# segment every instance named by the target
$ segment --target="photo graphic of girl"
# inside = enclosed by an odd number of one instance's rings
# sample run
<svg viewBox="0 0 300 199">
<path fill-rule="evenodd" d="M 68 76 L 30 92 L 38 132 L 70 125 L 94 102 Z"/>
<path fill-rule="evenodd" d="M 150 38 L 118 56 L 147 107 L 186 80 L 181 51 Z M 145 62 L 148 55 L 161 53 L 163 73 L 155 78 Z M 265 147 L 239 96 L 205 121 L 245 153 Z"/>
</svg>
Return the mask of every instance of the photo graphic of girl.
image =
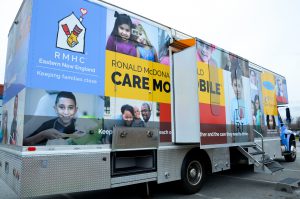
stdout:
<svg viewBox="0 0 300 199">
<path fill-rule="evenodd" d="M 159 61 L 161 64 L 170 65 L 169 50 L 170 41 L 170 37 L 166 32 L 166 31 L 160 29 L 159 32 Z"/>
<path fill-rule="evenodd" d="M 112 31 L 107 41 L 106 49 L 112 51 L 116 52 L 133 56 L 137 57 L 137 51 L 135 46 L 133 43 L 133 35 L 131 34 L 133 25 L 131 20 L 129 16 L 125 14 L 120 14 L 116 11 L 114 15 L 115 19 L 116 18 L 114 26 Z"/>
<path fill-rule="evenodd" d="M 284 79 L 277 78 L 276 81 L 276 96 L 277 102 L 282 103 L 287 103 L 287 100 L 285 90 L 285 84 L 283 80 Z"/>
<path fill-rule="evenodd" d="M 275 116 L 273 115 L 267 115 L 266 117 L 267 127 L 268 129 L 272 129 L 272 130 L 276 129 L 276 125 Z"/>
<path fill-rule="evenodd" d="M 260 132 L 261 128 L 262 120 L 262 114 L 260 106 L 259 96 L 257 95 L 255 95 L 254 100 L 254 110 L 255 122 L 255 126 L 256 130 Z"/>
<path fill-rule="evenodd" d="M 140 24 L 136 24 L 136 29 L 138 34 L 137 37 L 137 57 L 144 59 L 149 61 L 158 62 L 158 59 L 157 54 L 155 49 L 152 45 L 148 37 L 146 32 L 141 24 L 139 23 Z"/>
<path fill-rule="evenodd" d="M 201 62 L 203 62 L 209 65 L 217 66 L 216 62 L 212 57 L 212 55 L 216 48 L 214 45 L 209 45 L 201 42 L 197 42 L 197 60 Z"/>
</svg>

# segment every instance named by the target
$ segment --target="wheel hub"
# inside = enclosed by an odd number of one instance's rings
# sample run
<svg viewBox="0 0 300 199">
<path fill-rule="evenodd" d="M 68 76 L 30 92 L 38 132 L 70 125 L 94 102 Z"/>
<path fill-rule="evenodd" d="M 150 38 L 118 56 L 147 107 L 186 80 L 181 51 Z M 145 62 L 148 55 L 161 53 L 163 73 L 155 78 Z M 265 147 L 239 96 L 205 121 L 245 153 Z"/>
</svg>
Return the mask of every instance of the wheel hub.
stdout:
<svg viewBox="0 0 300 199">
<path fill-rule="evenodd" d="M 295 157 L 296 153 L 297 153 L 296 148 L 293 144 L 291 147 L 291 153 L 292 157 Z"/>
<path fill-rule="evenodd" d="M 195 160 L 191 162 L 190 163 L 187 168 L 187 179 L 190 184 L 195 186 L 195 185 L 199 184 L 202 178 L 202 166 L 200 162 L 196 160 Z"/>
<path fill-rule="evenodd" d="M 194 168 L 190 170 L 190 176 L 193 178 L 195 178 L 197 173 L 196 168 L 195 170 Z"/>
</svg>

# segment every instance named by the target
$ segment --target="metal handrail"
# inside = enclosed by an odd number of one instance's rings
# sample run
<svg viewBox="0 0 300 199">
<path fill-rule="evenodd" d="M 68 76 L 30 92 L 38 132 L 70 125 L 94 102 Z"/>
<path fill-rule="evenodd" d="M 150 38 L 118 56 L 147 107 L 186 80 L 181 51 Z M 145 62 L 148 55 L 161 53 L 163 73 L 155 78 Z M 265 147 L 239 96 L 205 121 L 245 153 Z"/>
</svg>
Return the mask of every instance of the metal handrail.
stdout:
<svg viewBox="0 0 300 199">
<path fill-rule="evenodd" d="M 263 135 L 254 129 L 252 130 L 261 137 L 262 146 L 260 146 L 258 143 L 257 145 L 261 147 L 262 151 L 263 153 L 264 151 L 264 139 Z M 262 156 L 262 160 L 264 163 L 265 159 L 265 154 L 263 154 Z"/>
</svg>

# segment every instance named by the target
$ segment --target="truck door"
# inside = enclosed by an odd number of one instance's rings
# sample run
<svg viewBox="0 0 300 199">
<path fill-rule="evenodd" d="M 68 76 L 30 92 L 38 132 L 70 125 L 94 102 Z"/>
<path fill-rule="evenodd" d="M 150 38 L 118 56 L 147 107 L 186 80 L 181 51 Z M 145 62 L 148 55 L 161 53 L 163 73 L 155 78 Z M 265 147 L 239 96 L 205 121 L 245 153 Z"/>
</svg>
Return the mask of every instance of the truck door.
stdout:
<svg viewBox="0 0 300 199">
<path fill-rule="evenodd" d="M 173 54 L 172 73 L 172 87 L 173 85 L 172 105 L 173 115 L 172 120 L 173 142 L 178 143 L 200 143 L 200 130 L 199 115 L 198 90 L 197 75 L 196 52 L 196 48 L 197 47 L 193 46 L 181 51 Z"/>
</svg>

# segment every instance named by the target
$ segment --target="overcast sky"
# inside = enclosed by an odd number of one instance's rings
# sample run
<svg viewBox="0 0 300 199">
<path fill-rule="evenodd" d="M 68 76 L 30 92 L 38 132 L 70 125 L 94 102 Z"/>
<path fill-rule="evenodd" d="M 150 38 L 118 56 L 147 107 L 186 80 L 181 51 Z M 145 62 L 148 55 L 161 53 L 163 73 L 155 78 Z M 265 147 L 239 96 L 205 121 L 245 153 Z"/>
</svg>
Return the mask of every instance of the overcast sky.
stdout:
<svg viewBox="0 0 300 199">
<path fill-rule="evenodd" d="M 149 1 L 135 0 L 106 0 L 108 2 L 173 28 L 190 35 L 197 37 L 231 52 L 282 75 L 287 78 L 288 93 L 290 102 L 296 102 L 300 104 L 300 68 L 300 14 L 299 10 L 300 6 L 300 1 L 296 0 L 204 0 L 186 0 L 182 1 L 168 0 L 153 0 Z M 4 83 L 4 77 L 7 42 L 7 36 L 12 23 L 23 0 L 9 0 L 1 5 L 1 10 L 0 25 L 1 29 L 0 36 L 0 83 Z"/>
</svg>

